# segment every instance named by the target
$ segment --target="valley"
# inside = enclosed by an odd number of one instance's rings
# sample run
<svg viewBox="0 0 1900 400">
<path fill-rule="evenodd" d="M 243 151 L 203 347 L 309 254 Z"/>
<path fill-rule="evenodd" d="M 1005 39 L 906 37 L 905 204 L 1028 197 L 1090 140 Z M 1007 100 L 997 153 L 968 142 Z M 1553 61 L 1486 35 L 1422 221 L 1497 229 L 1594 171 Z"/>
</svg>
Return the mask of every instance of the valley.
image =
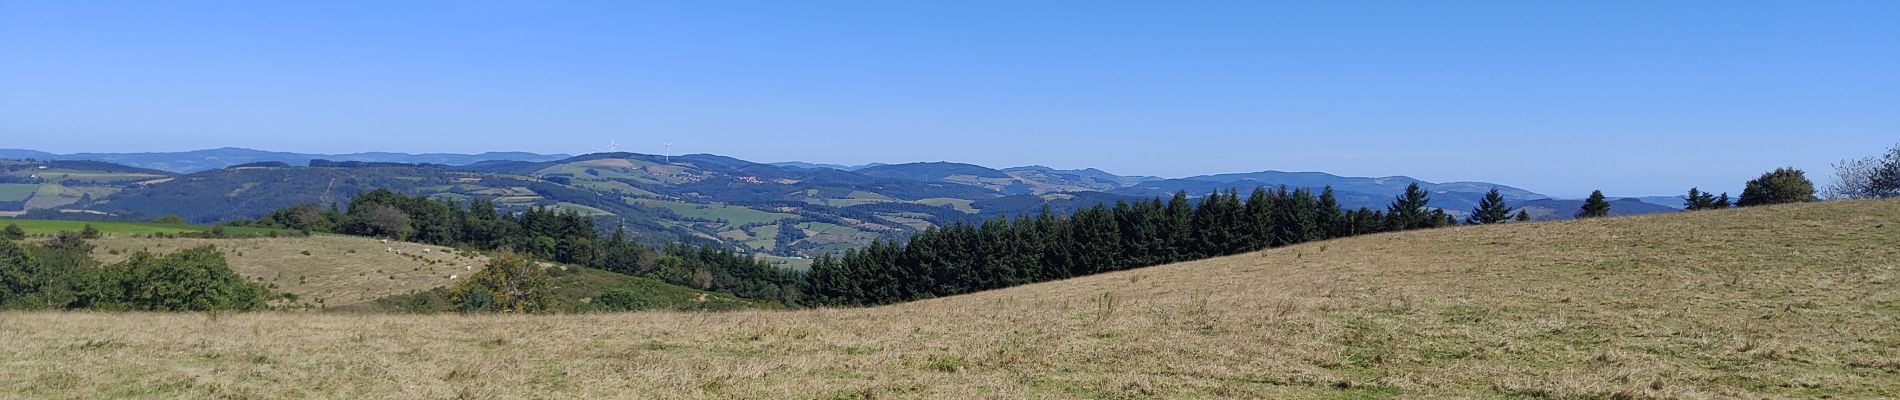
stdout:
<svg viewBox="0 0 1900 400">
<path fill-rule="evenodd" d="M 1145 176 L 1120 176 L 1094 169 L 1062 170 L 1038 166 L 998 169 L 948 162 L 871 165 L 857 168 L 808 164 L 764 164 L 702 153 L 672 157 L 629 153 L 602 153 L 544 161 L 497 159 L 511 152 L 458 158 L 472 163 L 460 166 L 373 161 L 336 161 L 243 153 L 218 159 L 263 161 L 178 173 L 119 166 L 98 161 L 11 162 L 14 180 L 37 182 L 0 184 L 0 211 L 9 198 L 26 218 L 145 220 L 173 214 L 193 223 L 215 223 L 262 216 L 266 212 L 298 204 L 328 206 L 377 187 L 461 203 L 484 198 L 511 212 L 532 208 L 571 210 L 595 219 L 601 229 L 625 227 L 635 240 L 651 244 L 678 242 L 711 243 L 768 257 L 796 260 L 863 247 L 875 240 L 898 240 L 928 229 L 1004 216 L 1033 215 L 1046 206 L 1058 214 L 1093 206 L 1145 200 L 1184 192 L 1197 199 L 1215 191 L 1284 186 L 1314 190 L 1333 186 L 1341 208 L 1381 210 L 1408 185 L 1416 183 L 1432 193 L 1435 206 L 1461 218 L 1489 188 L 1498 187 L 1509 202 L 1534 205 L 1526 209 L 1535 220 L 1566 219 L 1571 214 L 1559 206 L 1534 206 L 1536 202 L 1557 201 L 1529 191 L 1482 182 L 1432 183 L 1404 177 L 1358 178 L 1316 173 L 1257 172 L 1170 179 Z M 1633 201 L 1617 209 L 1619 215 L 1673 211 L 1671 207 Z M 104 160 L 190 159 L 190 153 L 139 155 L 89 155 Z M 277 159 L 312 162 L 311 166 L 290 165 Z M 350 159 L 418 160 L 391 156 Z"/>
</svg>

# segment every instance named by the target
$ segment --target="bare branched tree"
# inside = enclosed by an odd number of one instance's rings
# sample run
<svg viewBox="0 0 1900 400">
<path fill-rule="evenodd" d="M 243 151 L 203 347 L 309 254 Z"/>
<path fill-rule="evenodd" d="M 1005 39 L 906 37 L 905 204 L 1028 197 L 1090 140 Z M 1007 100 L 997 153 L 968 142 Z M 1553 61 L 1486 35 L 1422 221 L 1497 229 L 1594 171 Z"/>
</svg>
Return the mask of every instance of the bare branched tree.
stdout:
<svg viewBox="0 0 1900 400">
<path fill-rule="evenodd" d="M 1891 198 L 1900 197 L 1900 144 L 1897 144 L 1882 155 L 1842 161 L 1833 165 L 1836 169 L 1834 182 L 1825 189 L 1823 194 L 1831 199 Z"/>
</svg>

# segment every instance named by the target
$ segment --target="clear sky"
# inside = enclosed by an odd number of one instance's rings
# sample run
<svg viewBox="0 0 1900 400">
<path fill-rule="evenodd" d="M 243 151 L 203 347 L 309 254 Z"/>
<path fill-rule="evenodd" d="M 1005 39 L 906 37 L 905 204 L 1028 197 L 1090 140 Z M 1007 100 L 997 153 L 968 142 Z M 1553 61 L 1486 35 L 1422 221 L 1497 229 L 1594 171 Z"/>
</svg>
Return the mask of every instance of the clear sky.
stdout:
<svg viewBox="0 0 1900 400">
<path fill-rule="evenodd" d="M 519 151 L 583 153 L 614 139 L 626 150 L 658 154 L 667 140 L 675 153 L 713 153 L 757 161 L 870 162 L 961 161 L 998 167 L 1029 164 L 1170 177 L 1268 169 L 1498 182 L 1565 197 L 1601 187 L 1613 196 L 1675 194 L 1692 185 L 1738 192 L 1741 182 L 1776 166 L 1794 165 L 1823 180 L 1833 160 L 1870 155 L 1900 141 L 1900 1 L 1513 1 L 1481 2 L 881 1 L 481 2 L 343 1 L 124 2 L 0 0 L 0 147 L 55 151 L 165 151 L 231 146 L 298 152 L 444 152 Z"/>
</svg>

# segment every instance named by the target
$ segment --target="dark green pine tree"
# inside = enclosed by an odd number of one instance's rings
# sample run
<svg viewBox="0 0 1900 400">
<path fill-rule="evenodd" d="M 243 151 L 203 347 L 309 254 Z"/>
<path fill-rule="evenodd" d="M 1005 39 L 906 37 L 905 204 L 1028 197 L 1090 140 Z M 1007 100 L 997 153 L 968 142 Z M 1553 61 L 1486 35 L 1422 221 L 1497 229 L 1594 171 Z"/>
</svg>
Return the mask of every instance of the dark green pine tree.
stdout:
<svg viewBox="0 0 1900 400">
<path fill-rule="evenodd" d="M 1316 212 L 1318 222 L 1321 226 L 1322 239 L 1327 239 L 1341 237 L 1349 235 L 1348 224 L 1332 187 L 1327 185 L 1322 190 Z"/>
<path fill-rule="evenodd" d="M 1196 253 L 1205 256 L 1227 255 L 1227 247 L 1230 231 L 1229 214 L 1226 209 L 1227 203 L 1224 193 L 1215 191 L 1203 198 L 1195 208 L 1192 217 L 1191 225 L 1195 240 L 1194 246 Z"/>
<path fill-rule="evenodd" d="M 1600 190 L 1595 190 L 1586 200 L 1584 204 L 1576 215 L 1576 218 L 1592 218 L 1605 217 L 1609 215 L 1610 205 Z"/>
<path fill-rule="evenodd" d="M 1429 194 L 1423 190 L 1415 182 L 1408 185 L 1404 193 L 1396 198 L 1388 208 L 1386 215 L 1387 225 L 1386 230 L 1393 231 L 1428 228 L 1434 226 L 1437 222 L 1431 219 L 1430 211 L 1426 208 L 1429 203 Z"/>
<path fill-rule="evenodd" d="M 1105 206 L 1099 205 L 1076 211 L 1071 218 L 1071 240 L 1075 247 L 1074 260 L 1070 272 L 1072 276 L 1078 276 L 1116 270 L 1119 266 L 1117 260 L 1120 254 L 1120 234 L 1116 222 Z"/>
<path fill-rule="evenodd" d="M 1465 220 L 1465 224 L 1492 224 L 1505 222 L 1510 218 L 1509 209 L 1497 188 L 1493 187 Z"/>
<path fill-rule="evenodd" d="M 1530 219 L 1527 212 L 1524 210 L 1520 209 L 1515 216 L 1515 220 L 1518 222 L 1528 222 Z"/>
<path fill-rule="evenodd" d="M 1270 247 L 1274 245 L 1273 212 L 1273 202 L 1264 186 L 1257 186 L 1249 196 L 1244 206 L 1244 215 L 1241 223 L 1245 225 L 1249 246 L 1254 249 L 1261 249 Z"/>
<path fill-rule="evenodd" d="M 1348 217 L 1350 226 L 1348 234 L 1352 235 L 1356 235 L 1377 233 L 1383 231 L 1386 225 L 1386 218 L 1382 213 L 1370 209 L 1366 207 L 1362 207 L 1352 212 L 1348 213 Z"/>
<path fill-rule="evenodd" d="M 843 293 L 844 278 L 833 263 L 830 254 L 821 254 L 815 257 L 806 275 L 806 288 L 808 305 L 842 305 L 846 303 L 846 299 Z"/>
<path fill-rule="evenodd" d="M 1073 244 L 1069 239 L 1069 233 L 1070 219 L 1056 218 L 1046 204 L 1037 217 L 1037 234 L 1041 236 L 1043 252 L 1041 256 L 1041 279 L 1048 280 L 1065 279 L 1070 277 Z"/>
<path fill-rule="evenodd" d="M 1275 191 L 1275 198 L 1281 199 L 1277 208 L 1275 222 L 1277 240 L 1283 245 L 1301 243 L 1320 239 L 1321 235 L 1316 212 L 1318 201 L 1307 189 L 1296 189 L 1290 192 L 1283 186 Z"/>
<path fill-rule="evenodd" d="M 1684 210 L 1698 210 L 1715 208 L 1716 197 L 1711 193 L 1699 191 L 1699 188 L 1692 187 L 1684 198 Z"/>
<path fill-rule="evenodd" d="M 1204 258 L 1197 251 L 1192 223 L 1193 219 L 1194 208 L 1185 191 L 1177 191 L 1169 201 L 1166 208 L 1167 228 L 1166 234 L 1169 243 L 1168 262 L 1183 261 Z"/>
<path fill-rule="evenodd" d="M 1724 209 L 1732 207 L 1732 203 L 1729 196 L 1725 191 L 1713 200 L 1711 208 L 1718 209 Z"/>
<path fill-rule="evenodd" d="M 1219 205 L 1216 209 L 1216 220 L 1217 226 L 1221 233 L 1216 244 L 1216 248 L 1220 254 L 1233 254 L 1246 251 L 1250 249 L 1249 229 L 1245 226 L 1245 211 L 1244 206 L 1236 190 L 1230 188 L 1225 194 L 1219 197 Z"/>
</svg>

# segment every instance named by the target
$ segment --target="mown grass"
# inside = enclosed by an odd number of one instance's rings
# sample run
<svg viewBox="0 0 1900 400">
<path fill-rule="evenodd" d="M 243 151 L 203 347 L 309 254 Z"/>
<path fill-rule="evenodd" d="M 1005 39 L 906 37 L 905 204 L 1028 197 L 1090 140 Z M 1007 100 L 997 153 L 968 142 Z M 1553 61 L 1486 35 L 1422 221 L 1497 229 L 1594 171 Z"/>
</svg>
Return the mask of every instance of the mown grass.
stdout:
<svg viewBox="0 0 1900 400">
<path fill-rule="evenodd" d="M 876 308 L 702 313 L 682 312 L 528 316 L 438 315 L 0 313 L 0 391 L 24 397 L 541 398 L 1556 398 L 1900 398 L 1900 201 L 1859 201 L 1580 221 L 1458 228 L 1366 236 Z"/>
</svg>

